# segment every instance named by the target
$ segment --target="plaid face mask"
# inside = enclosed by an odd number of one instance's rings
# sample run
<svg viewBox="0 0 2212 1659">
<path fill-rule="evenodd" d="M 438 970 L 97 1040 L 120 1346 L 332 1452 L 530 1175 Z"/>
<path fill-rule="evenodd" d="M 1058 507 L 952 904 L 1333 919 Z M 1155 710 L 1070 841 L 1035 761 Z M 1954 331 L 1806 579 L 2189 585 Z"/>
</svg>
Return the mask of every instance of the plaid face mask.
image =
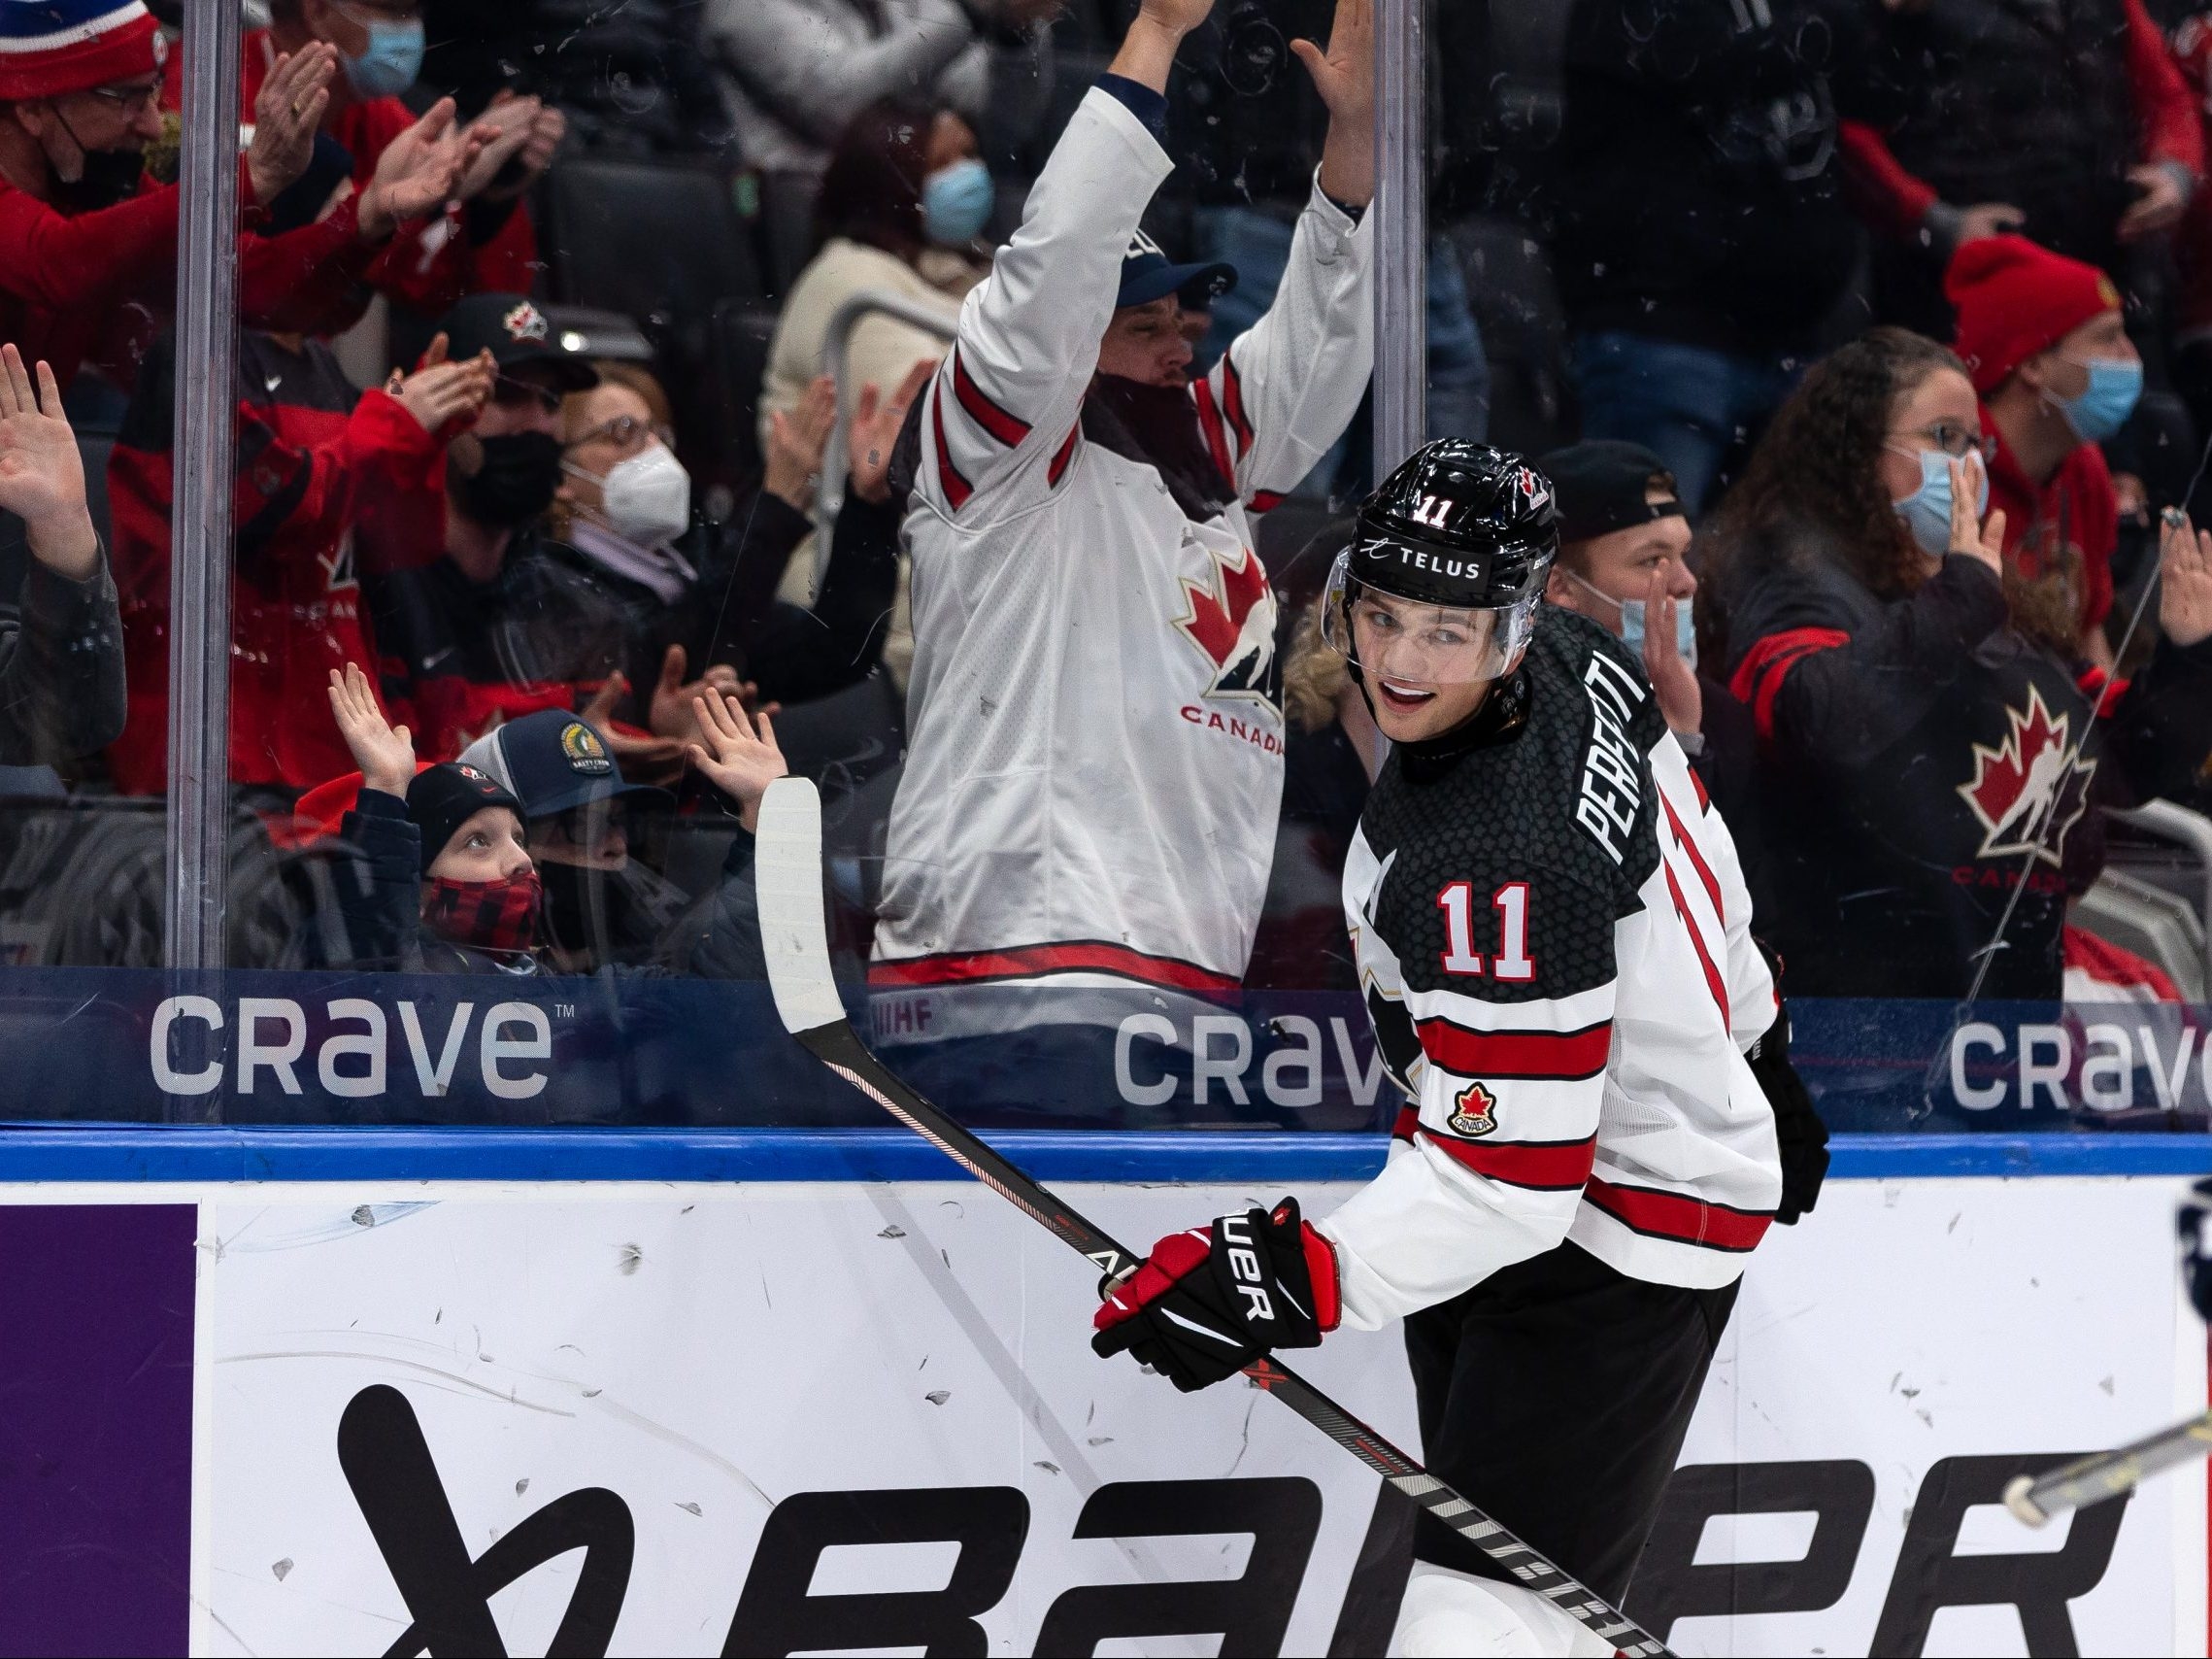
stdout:
<svg viewBox="0 0 2212 1659">
<path fill-rule="evenodd" d="M 520 953 L 535 944 L 543 892 L 540 878 L 534 869 L 505 881 L 466 882 L 445 877 L 426 880 L 422 912 L 423 922 L 435 935 L 457 945 L 498 952 Z"/>
</svg>

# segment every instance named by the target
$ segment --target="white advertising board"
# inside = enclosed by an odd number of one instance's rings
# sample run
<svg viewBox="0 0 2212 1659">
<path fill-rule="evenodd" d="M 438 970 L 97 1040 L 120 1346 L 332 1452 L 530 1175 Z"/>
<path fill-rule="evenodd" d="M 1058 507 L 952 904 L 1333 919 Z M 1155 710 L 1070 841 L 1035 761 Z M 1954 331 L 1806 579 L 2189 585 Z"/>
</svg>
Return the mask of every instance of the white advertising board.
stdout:
<svg viewBox="0 0 2212 1659">
<path fill-rule="evenodd" d="M 1376 1481 L 1285 1409 L 1235 1384 L 1191 1397 L 1088 1351 L 1088 1270 L 1049 1237 L 974 1185 L 778 1183 L 199 1187 L 190 1645 L 202 1654 L 482 1650 L 684 1653 L 823 1651 L 1309 1653 L 1374 1637 L 1374 1610 L 1347 1592 L 1376 1511 Z M 2205 1486 L 2201 1470 L 2154 1483 L 2117 1514 L 2030 1535 L 1992 1507 L 1982 1487 L 2025 1459 L 2116 1444 L 2204 1403 L 2204 1336 L 2175 1293 L 2168 1179 L 1832 1181 L 1806 1226 L 1772 1231 L 1754 1262 L 1632 1605 L 1685 1654 L 2060 1651 L 2054 1616 L 2086 1654 L 2204 1651 Z M 1298 1365 L 1409 1449 L 1418 1444 L 1402 1354 L 1392 1337 L 1341 1334 Z M 1069 1200 L 1131 1242 L 1277 1194 L 1231 1187 L 1078 1186 Z M 1316 1214 L 1346 1188 L 1304 1188 Z"/>
</svg>

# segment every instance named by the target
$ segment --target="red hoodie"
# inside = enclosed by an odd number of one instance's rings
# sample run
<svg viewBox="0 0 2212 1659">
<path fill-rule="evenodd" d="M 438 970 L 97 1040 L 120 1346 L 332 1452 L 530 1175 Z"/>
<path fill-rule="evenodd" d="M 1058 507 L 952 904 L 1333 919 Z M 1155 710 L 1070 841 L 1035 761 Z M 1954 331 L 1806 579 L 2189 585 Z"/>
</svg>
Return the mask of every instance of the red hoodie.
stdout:
<svg viewBox="0 0 2212 1659">
<path fill-rule="evenodd" d="M 2113 606 L 2112 559 L 2116 548 L 2118 512 L 2113 483 L 2102 453 L 2096 444 L 2078 444 L 2045 484 L 2037 488 L 2009 451 L 1988 407 L 1981 409 L 1983 430 L 1995 437 L 1996 453 L 1990 465 L 1991 508 L 2006 513 L 2005 553 L 2029 579 L 2042 575 L 2053 553 L 2070 546 L 2078 556 L 2082 573 L 2081 623 L 2084 630 L 2101 625 Z"/>
<path fill-rule="evenodd" d="M 380 391 L 356 392 L 326 347 L 311 342 L 298 354 L 267 334 L 241 336 L 230 707 L 230 777 L 237 782 L 301 792 L 354 767 L 326 702 L 328 672 L 350 660 L 371 669 L 378 660 L 360 600 L 355 529 L 416 514 L 397 533 L 363 537 L 363 545 L 436 549 L 443 497 L 443 446 L 394 399 Z M 114 531 L 113 564 L 121 598 L 129 693 L 129 725 L 107 754 L 117 787 L 129 794 L 158 794 L 165 788 L 168 674 L 169 525 L 172 496 L 172 368 L 165 348 L 151 360 L 110 462 L 109 484 Z"/>
</svg>

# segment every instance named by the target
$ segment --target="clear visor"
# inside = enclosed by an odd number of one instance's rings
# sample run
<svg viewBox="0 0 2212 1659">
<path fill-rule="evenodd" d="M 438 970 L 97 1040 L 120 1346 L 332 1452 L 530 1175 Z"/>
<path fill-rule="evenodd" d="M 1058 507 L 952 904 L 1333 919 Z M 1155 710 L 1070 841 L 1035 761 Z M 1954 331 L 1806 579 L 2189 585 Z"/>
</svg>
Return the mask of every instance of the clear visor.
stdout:
<svg viewBox="0 0 2212 1659">
<path fill-rule="evenodd" d="M 1535 592 L 1504 609 L 1443 606 L 1381 592 L 1350 578 L 1348 556 L 1340 556 L 1331 575 L 1324 601 L 1324 624 L 1327 644 L 1370 675 L 1413 688 L 1478 683 L 1501 678 L 1517 666 L 1531 634 L 1540 594 Z"/>
</svg>

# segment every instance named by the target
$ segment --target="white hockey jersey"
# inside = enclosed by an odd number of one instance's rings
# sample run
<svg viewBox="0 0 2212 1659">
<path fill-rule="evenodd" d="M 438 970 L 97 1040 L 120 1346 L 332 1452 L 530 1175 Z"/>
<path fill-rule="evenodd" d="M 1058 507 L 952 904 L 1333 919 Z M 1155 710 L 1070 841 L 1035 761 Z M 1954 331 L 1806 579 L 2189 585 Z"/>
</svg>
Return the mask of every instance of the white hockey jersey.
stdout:
<svg viewBox="0 0 2212 1659">
<path fill-rule="evenodd" d="M 929 388 L 921 419 L 922 462 L 904 536 L 912 562 L 914 634 L 910 747 L 890 819 L 872 982 L 880 987 L 1023 982 L 1228 989 L 1242 976 L 1264 897 L 1282 788 L 1284 728 L 1273 650 L 1278 608 L 1253 545 L 1252 517 L 1302 478 L 1350 423 L 1369 376 L 1371 235 L 1316 191 L 1298 224 L 1274 305 L 1191 389 L 1202 433 L 1238 498 L 1202 523 L 1185 516 L 1156 469 L 1084 439 L 1082 410 L 1140 215 L 1174 164 L 1142 121 L 1110 93 L 1093 88 L 1079 108 L 1031 193 L 1021 228 L 963 305 L 956 341 Z"/>
<path fill-rule="evenodd" d="M 1743 1055 L 1777 1016 L 1775 985 L 1749 932 L 1751 905 L 1730 836 L 1666 728 L 1635 660 L 1611 634 L 1570 612 L 1544 607 L 1521 677 L 1494 692 L 1470 738 L 1449 755 L 1397 749 L 1377 781 L 1348 861 L 1343 893 L 1361 978 L 1384 1058 L 1410 1097 L 1384 1172 L 1318 1226 L 1338 1247 L 1347 1321 L 1367 1329 L 1458 1294 L 1501 1269 L 1570 1239 L 1629 1277 L 1701 1289 L 1731 1283 L 1767 1227 L 1781 1192 L 1773 1111 Z"/>
</svg>

